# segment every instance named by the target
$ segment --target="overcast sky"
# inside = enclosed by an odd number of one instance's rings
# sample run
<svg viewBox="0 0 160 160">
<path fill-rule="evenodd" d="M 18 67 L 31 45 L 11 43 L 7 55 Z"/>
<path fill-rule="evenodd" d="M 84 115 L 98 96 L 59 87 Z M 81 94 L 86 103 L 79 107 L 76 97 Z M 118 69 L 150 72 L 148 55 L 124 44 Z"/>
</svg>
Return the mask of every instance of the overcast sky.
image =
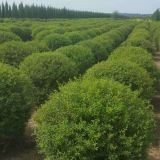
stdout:
<svg viewBox="0 0 160 160">
<path fill-rule="evenodd" d="M 60 8 L 64 7 L 72 9 L 83 10 L 93 11 L 104 12 L 110 12 L 117 11 L 125 13 L 151 13 L 157 9 L 158 8 L 160 8 L 160 0 L 7 0 L 10 3 L 17 2 L 15 3 L 23 2 L 26 4 L 38 4 L 49 5 Z M 0 0 L 0 2 L 5 2 L 6 0 Z"/>
</svg>

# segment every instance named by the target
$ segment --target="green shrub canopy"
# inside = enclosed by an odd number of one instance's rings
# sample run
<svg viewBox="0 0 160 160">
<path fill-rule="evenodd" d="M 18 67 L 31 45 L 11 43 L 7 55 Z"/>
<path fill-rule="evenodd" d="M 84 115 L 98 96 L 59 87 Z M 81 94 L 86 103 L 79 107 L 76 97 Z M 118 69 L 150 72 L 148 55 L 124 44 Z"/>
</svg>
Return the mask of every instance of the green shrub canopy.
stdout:
<svg viewBox="0 0 160 160">
<path fill-rule="evenodd" d="M 15 34 L 11 32 L 4 31 L 0 31 L 0 44 L 6 42 L 14 40 L 15 41 L 21 41 L 20 37 L 19 37 Z"/>
<path fill-rule="evenodd" d="M 67 85 L 60 88 L 60 93 L 53 94 L 49 101 L 44 104 L 35 117 L 37 124 L 36 133 L 36 137 L 38 145 L 48 160 L 52 160 L 54 159 L 59 160 L 66 159 L 64 160 L 79 159 L 90 159 L 94 160 L 99 159 L 115 160 L 122 159 L 126 159 L 130 160 L 141 159 L 145 149 L 148 147 L 150 138 L 152 134 L 154 123 L 154 119 L 152 113 L 149 109 L 149 107 L 145 102 L 138 98 L 136 93 L 132 92 L 128 87 L 125 87 L 117 82 L 109 80 L 101 80 L 94 79 L 90 80 L 71 82 Z"/>
<path fill-rule="evenodd" d="M 50 52 L 46 52 L 44 53 L 36 53 L 29 56 L 25 58 L 25 59 L 20 65 L 20 69 L 28 75 L 32 80 L 37 90 L 37 103 L 39 104 L 46 100 L 48 96 L 49 93 L 58 88 L 58 83 L 66 82 L 67 81 L 71 78 L 72 78 L 76 75 L 77 75 L 78 70 L 76 67 L 75 63 L 64 55 Z"/>
<path fill-rule="evenodd" d="M 56 50 L 58 48 L 71 44 L 71 40 L 67 37 L 63 35 L 59 34 L 52 34 L 50 35 L 49 35 L 44 38 L 44 41 L 48 46 L 51 50 Z"/>
<path fill-rule="evenodd" d="M 36 52 L 40 52 L 49 50 L 48 49 L 46 45 L 45 47 L 45 44 L 38 42 L 34 42 L 34 41 L 23 43 L 25 42 L 15 41 L 9 41 L 11 42 L 2 43 L 4 44 L 0 45 L 0 61 L 14 66 L 18 66 L 20 62 L 24 60 L 24 58 L 31 54 L 31 53 Z"/>
<path fill-rule="evenodd" d="M 121 47 L 117 49 L 113 52 L 109 58 L 111 61 L 111 59 L 115 60 L 115 59 L 117 60 L 123 58 L 125 62 L 126 61 L 130 61 L 133 62 L 137 64 L 141 67 L 147 70 L 147 71 L 150 75 L 152 78 L 156 78 L 158 79 L 159 77 L 157 67 L 156 67 L 154 62 L 153 59 L 152 55 L 142 48 L 140 47 L 136 47 L 129 46 L 125 47 Z"/>
<path fill-rule="evenodd" d="M 32 39 L 32 35 L 31 35 L 32 33 L 31 29 L 27 27 L 21 26 L 13 26 L 15 27 L 11 27 L 11 32 L 12 32 L 19 36 L 23 41 L 27 41 Z"/>
<path fill-rule="evenodd" d="M 85 76 L 88 78 L 88 77 L 103 78 L 110 78 L 120 82 L 131 87 L 132 90 L 136 90 L 140 92 L 140 96 L 144 98 L 150 98 L 153 96 L 154 90 L 154 83 L 152 79 L 150 77 L 146 70 L 140 67 L 136 64 L 128 61 L 124 61 L 123 59 L 119 60 L 109 60 L 105 62 L 102 62 L 94 66 L 90 69 L 87 72 Z"/>
<path fill-rule="evenodd" d="M 108 54 L 107 56 L 106 50 L 104 45 L 99 42 L 95 40 L 86 40 L 88 41 L 84 41 L 80 43 L 79 44 L 79 45 L 90 48 L 92 52 L 92 54 L 93 54 L 96 61 L 97 62 L 98 62 L 107 58 Z"/>
<path fill-rule="evenodd" d="M 153 48 L 150 37 L 150 33 L 147 29 L 143 28 L 139 28 L 137 27 L 130 35 L 126 42 L 125 41 L 123 45 L 127 46 L 142 47 L 142 48 L 147 50 L 151 52 L 152 52 L 154 48 Z"/>
<path fill-rule="evenodd" d="M 78 43 L 80 41 L 85 39 L 85 37 L 81 34 L 82 33 L 78 31 L 74 31 L 72 32 L 66 32 L 64 35 L 70 39 L 72 43 L 73 44 Z"/>
<path fill-rule="evenodd" d="M 76 64 L 78 69 L 79 69 L 79 73 L 84 73 L 86 70 L 87 69 L 94 64 L 95 60 L 93 55 L 90 49 L 79 45 L 70 45 L 72 46 L 63 47 L 57 50 L 56 49 L 56 53 L 60 53 L 65 55 L 69 58 L 73 60 Z"/>
<path fill-rule="evenodd" d="M 21 136 L 24 130 L 25 124 L 29 118 L 31 107 L 33 107 L 33 97 L 34 99 L 33 92 L 33 86 L 30 79 L 25 75 L 22 73 L 17 69 L 8 65 L 0 63 L 0 137 L 1 145 L 3 141 L 12 140 L 13 138 L 17 138 L 17 136 Z"/>
</svg>

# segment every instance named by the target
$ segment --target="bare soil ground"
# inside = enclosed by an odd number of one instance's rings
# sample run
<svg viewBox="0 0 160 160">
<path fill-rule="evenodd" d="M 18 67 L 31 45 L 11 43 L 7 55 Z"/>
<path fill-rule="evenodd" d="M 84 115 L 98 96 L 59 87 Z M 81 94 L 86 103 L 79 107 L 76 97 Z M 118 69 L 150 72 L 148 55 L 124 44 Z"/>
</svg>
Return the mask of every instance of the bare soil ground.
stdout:
<svg viewBox="0 0 160 160">
<path fill-rule="evenodd" d="M 25 134 L 23 138 L 23 140 L 18 140 L 15 142 L 13 142 L 13 146 L 12 144 L 8 149 L 7 147 L 7 152 L 1 153 L 0 154 L 0 160 L 43 160 L 43 157 L 39 154 L 37 149 L 35 143 L 33 136 L 33 130 L 34 124 L 32 120 L 30 120 L 27 125 L 25 132 Z M 18 137 L 17 139 L 19 139 Z"/>
<path fill-rule="evenodd" d="M 153 99 L 154 110 L 156 122 L 157 122 L 157 126 L 155 132 L 155 137 L 153 142 L 150 148 L 148 153 L 149 155 L 149 160 L 160 160 L 160 80 L 159 83 L 157 86 L 157 94 Z M 160 69 L 160 53 L 156 53 L 158 54 L 155 54 L 154 59 L 157 67 Z"/>
</svg>

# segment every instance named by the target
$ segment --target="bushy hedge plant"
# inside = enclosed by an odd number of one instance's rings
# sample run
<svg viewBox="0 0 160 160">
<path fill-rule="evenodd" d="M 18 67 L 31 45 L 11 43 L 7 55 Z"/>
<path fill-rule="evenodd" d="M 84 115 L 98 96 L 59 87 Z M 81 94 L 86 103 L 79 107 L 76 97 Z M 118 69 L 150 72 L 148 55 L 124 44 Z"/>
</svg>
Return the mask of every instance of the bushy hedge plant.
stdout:
<svg viewBox="0 0 160 160">
<path fill-rule="evenodd" d="M 11 32 L 4 31 L 0 31 L 0 44 L 6 42 L 14 40 L 15 41 L 21 41 L 20 37 L 19 37 L 15 34 Z"/>
<path fill-rule="evenodd" d="M 34 37 L 39 33 L 44 30 L 45 30 L 47 29 L 43 26 L 38 26 L 40 27 L 35 27 L 32 32 L 32 37 Z"/>
<path fill-rule="evenodd" d="M 29 52 L 32 53 L 44 52 L 49 51 L 49 49 L 48 47 L 44 42 L 40 41 L 40 42 L 35 40 L 33 41 L 29 41 L 24 43 L 24 44 L 28 49 Z"/>
<path fill-rule="evenodd" d="M 87 159 L 95 160 L 99 159 L 114 160 L 127 159 L 129 160 L 142 159 L 149 144 L 154 125 L 154 118 L 149 105 L 142 100 L 138 98 L 136 93 L 132 92 L 128 87 L 125 87 L 120 83 L 109 80 L 102 80 L 93 79 L 89 80 L 72 82 L 65 86 L 60 88 L 60 92 L 52 95 L 49 101 L 46 102 L 38 112 L 35 117 L 37 125 L 36 132 L 36 139 L 41 151 L 46 157 L 47 160 L 65 160 L 78 159 L 89 160 Z"/>
<path fill-rule="evenodd" d="M 22 136 L 25 126 L 25 124 L 29 118 L 31 107 L 33 107 L 33 86 L 30 79 L 24 74 L 17 69 L 6 64 L 4 64 L 0 63 L 0 145 L 1 145 L 6 142 L 4 141 L 9 141 L 20 136 Z"/>
<path fill-rule="evenodd" d="M 66 32 L 64 35 L 70 39 L 72 43 L 73 44 L 78 43 L 80 41 L 85 39 L 85 37 L 80 33 L 82 32 L 76 31 L 72 32 Z"/>
<path fill-rule="evenodd" d="M 65 55 L 69 58 L 73 60 L 77 66 L 78 69 L 81 74 L 85 72 L 90 66 L 94 64 L 95 60 L 93 55 L 90 49 L 79 45 L 70 45 L 70 46 L 59 48 L 61 49 L 56 50 L 56 53 L 60 53 Z"/>
<path fill-rule="evenodd" d="M 48 46 L 51 50 L 56 50 L 58 48 L 68 45 L 72 43 L 70 39 L 67 37 L 63 35 L 59 34 L 53 34 L 46 36 L 44 39 L 44 41 Z"/>
<path fill-rule="evenodd" d="M 126 46 L 130 46 L 141 47 L 151 52 L 153 51 L 153 47 L 151 42 L 150 39 L 150 34 L 148 30 L 141 28 L 136 28 L 131 34 L 127 40 L 123 45 Z"/>
<path fill-rule="evenodd" d="M 92 52 L 92 54 L 93 54 L 96 61 L 97 62 L 98 62 L 107 58 L 108 56 L 106 52 L 106 49 L 104 45 L 98 41 L 94 40 L 86 40 L 88 41 L 84 41 L 80 43 L 79 44 L 79 45 L 90 48 Z"/>
<path fill-rule="evenodd" d="M 123 42 L 132 29 L 133 27 L 133 25 L 125 25 L 121 27 L 113 30 L 109 32 L 103 34 L 91 40 L 84 41 L 79 43 L 81 45 L 87 47 L 91 49 L 97 62 L 101 61 L 107 58 L 110 52 L 122 42 Z"/>
<path fill-rule="evenodd" d="M 136 90 L 139 91 L 141 97 L 146 98 L 152 98 L 154 91 L 154 82 L 150 77 L 146 70 L 142 68 L 136 64 L 128 61 L 124 61 L 123 59 L 119 60 L 109 60 L 105 62 L 102 62 L 94 66 L 90 69 L 87 72 L 85 76 L 87 77 L 104 78 L 110 78 L 120 82 L 126 85 L 131 87 L 132 90 Z"/>
<path fill-rule="evenodd" d="M 50 30 L 44 30 L 36 34 L 35 39 L 38 40 L 43 40 L 46 36 L 51 35 L 49 34 L 53 32 Z"/>
<path fill-rule="evenodd" d="M 64 55 L 50 52 L 46 52 L 44 53 L 36 53 L 29 56 L 25 58 L 25 59 L 20 65 L 20 70 L 21 70 L 29 76 L 33 82 L 37 90 L 37 103 L 39 104 L 46 100 L 48 96 L 49 93 L 58 88 L 58 83 L 66 82 L 68 80 L 76 75 L 77 75 L 78 70 L 74 62 Z"/>
<path fill-rule="evenodd" d="M 14 66 L 18 66 L 21 61 L 23 61 L 23 59 L 29 55 L 34 52 L 40 52 L 47 51 L 49 50 L 47 46 L 41 42 L 37 42 L 33 41 L 24 43 L 25 42 L 15 41 L 9 41 L 11 42 L 2 43 L 4 44 L 0 45 L 0 61 Z"/>
<path fill-rule="evenodd" d="M 0 48 L 0 61 L 14 66 L 18 66 L 19 64 L 24 58 L 30 54 L 30 53 L 27 48 L 24 44 L 23 42 L 13 41 L 9 41 L 11 42 L 7 42 L 1 45 Z"/>
<path fill-rule="evenodd" d="M 23 41 L 27 41 L 32 39 L 32 31 L 29 27 L 19 26 L 14 26 L 12 27 L 11 28 L 11 32 L 12 32 L 19 36 Z"/>
<path fill-rule="evenodd" d="M 136 47 L 128 46 L 126 47 L 121 47 L 117 49 L 113 52 L 109 58 L 110 59 L 117 60 L 123 58 L 125 62 L 126 61 L 130 61 L 133 62 L 137 64 L 141 67 L 147 70 L 147 71 L 154 80 L 156 77 L 157 81 L 159 77 L 159 73 L 156 66 L 155 67 L 155 63 L 154 63 L 152 55 L 149 53 L 144 49 L 140 47 Z"/>
</svg>

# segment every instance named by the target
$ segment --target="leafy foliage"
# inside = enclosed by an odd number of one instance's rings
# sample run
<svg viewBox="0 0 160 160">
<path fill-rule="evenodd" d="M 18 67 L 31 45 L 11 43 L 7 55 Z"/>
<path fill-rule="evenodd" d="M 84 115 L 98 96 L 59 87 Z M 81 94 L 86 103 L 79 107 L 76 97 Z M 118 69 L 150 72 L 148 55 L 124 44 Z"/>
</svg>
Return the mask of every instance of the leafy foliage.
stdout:
<svg viewBox="0 0 160 160">
<path fill-rule="evenodd" d="M 31 28 L 30 30 L 28 27 L 20 26 L 21 27 L 15 26 L 14 26 L 12 27 L 11 28 L 11 32 L 15 33 L 17 35 L 24 41 L 31 40 L 32 38 L 31 34 L 32 34 Z"/>
<path fill-rule="evenodd" d="M 0 44 L 6 42 L 14 40 L 15 41 L 21 41 L 20 37 L 19 37 L 13 33 L 5 31 L 0 31 Z"/>
<path fill-rule="evenodd" d="M 63 35 L 57 34 L 50 34 L 52 35 L 47 35 L 49 36 L 45 37 L 44 41 L 48 46 L 51 50 L 56 50 L 58 48 L 71 44 L 71 42 L 69 38 Z"/>
<path fill-rule="evenodd" d="M 24 74 L 15 68 L 5 64 L 0 63 L 0 138 L 1 144 L 6 141 L 11 140 L 20 136 L 22 136 L 24 130 L 25 124 L 29 118 L 31 107 L 33 107 L 33 97 L 34 99 L 33 90 L 33 86 L 30 79 Z"/>
<path fill-rule="evenodd" d="M 153 81 L 150 77 L 148 73 L 144 69 L 140 67 L 136 64 L 128 61 L 126 61 L 122 58 L 118 60 L 116 60 L 112 59 L 105 62 L 102 62 L 96 65 L 87 71 L 86 76 L 87 77 L 94 77 L 99 79 L 102 78 L 110 78 L 120 82 L 126 85 L 131 87 L 132 90 L 137 90 L 140 92 L 140 96 L 144 98 L 150 98 L 152 97 L 154 92 Z"/>
<path fill-rule="evenodd" d="M 47 101 L 37 113 L 35 119 L 37 123 L 36 134 L 38 146 L 40 147 L 42 153 L 45 154 L 47 160 L 51 160 L 54 159 L 59 160 L 66 159 L 64 160 L 77 159 L 90 159 L 94 160 L 99 159 L 115 160 L 122 159 L 128 159 L 132 160 L 139 159 L 143 159 L 144 152 L 148 146 L 152 133 L 154 125 L 154 119 L 149 105 L 145 102 L 138 98 L 136 93 L 132 92 L 129 88 L 111 80 L 102 80 L 93 79 L 89 80 L 71 82 L 67 85 L 61 87 L 59 92 L 52 95 L 49 101 Z"/>
<path fill-rule="evenodd" d="M 57 50 L 56 49 L 56 53 L 60 53 L 65 55 L 69 58 L 73 60 L 77 66 L 78 69 L 81 74 L 85 72 L 86 70 L 87 69 L 94 64 L 95 60 L 93 55 L 90 49 L 79 45 L 70 45 L 72 46 L 63 47 Z"/>
<path fill-rule="evenodd" d="M 49 50 L 48 49 L 46 45 L 45 47 L 45 44 L 38 42 L 34 42 L 34 41 L 23 43 L 25 42 L 15 41 L 9 41 L 11 42 L 7 42 L 1 45 L 0 46 L 0 61 L 17 67 L 20 63 L 20 62 L 24 60 L 24 58 L 31 54 L 31 53 L 36 52 L 40 52 Z"/>
<path fill-rule="evenodd" d="M 154 80 L 156 77 L 156 81 L 158 80 L 159 76 L 159 72 L 156 67 L 154 62 L 153 59 L 152 55 L 142 48 L 140 47 L 136 47 L 128 46 L 126 47 L 121 47 L 117 49 L 113 52 L 109 58 L 110 59 L 117 60 L 123 58 L 124 61 L 130 61 L 135 63 L 138 64 L 138 65 L 146 70 L 147 70 L 147 71 Z"/>
<path fill-rule="evenodd" d="M 44 53 L 36 53 L 29 56 L 25 58 L 25 59 L 20 65 L 20 69 L 30 77 L 37 90 L 37 103 L 40 104 L 45 100 L 47 99 L 48 95 L 49 94 L 54 90 L 58 88 L 58 83 L 62 83 L 65 82 L 76 75 L 77 75 L 78 70 L 76 67 L 75 63 L 73 62 L 68 58 L 64 55 L 50 52 L 46 52 Z"/>
</svg>

